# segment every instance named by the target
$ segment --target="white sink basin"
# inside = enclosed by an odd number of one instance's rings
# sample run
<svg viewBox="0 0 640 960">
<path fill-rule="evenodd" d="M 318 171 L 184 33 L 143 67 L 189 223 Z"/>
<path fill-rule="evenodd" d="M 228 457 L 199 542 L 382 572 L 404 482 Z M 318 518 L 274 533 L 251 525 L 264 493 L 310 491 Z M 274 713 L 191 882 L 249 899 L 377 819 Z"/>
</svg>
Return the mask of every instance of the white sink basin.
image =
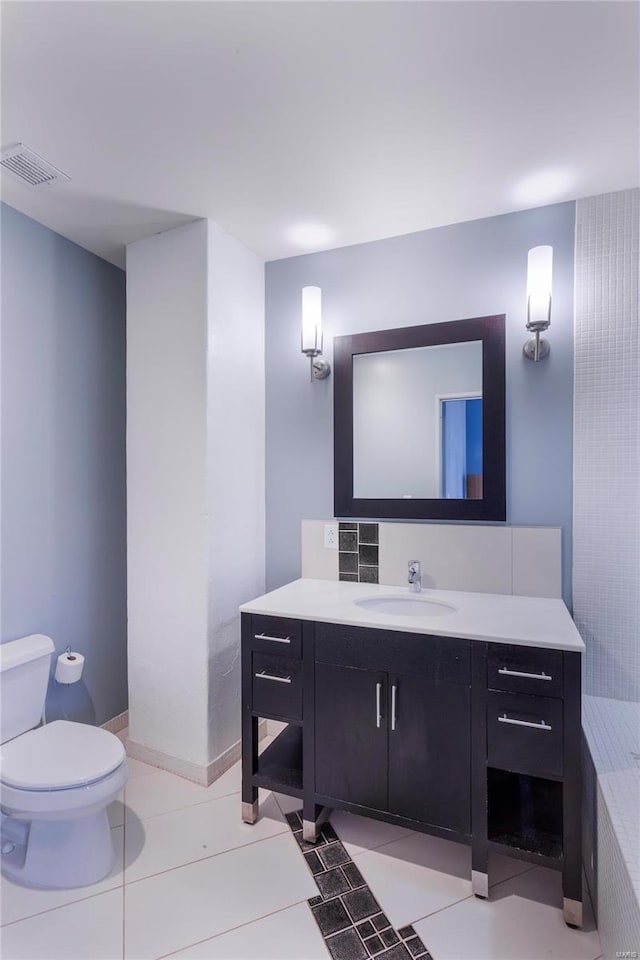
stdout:
<svg viewBox="0 0 640 960">
<path fill-rule="evenodd" d="M 450 614 L 458 610 L 454 605 L 441 601 L 432 600 L 415 595 L 398 595 L 400 596 L 372 597 L 354 601 L 355 605 L 364 609 L 383 614 L 419 617 L 430 616 L 440 616 Z"/>
</svg>

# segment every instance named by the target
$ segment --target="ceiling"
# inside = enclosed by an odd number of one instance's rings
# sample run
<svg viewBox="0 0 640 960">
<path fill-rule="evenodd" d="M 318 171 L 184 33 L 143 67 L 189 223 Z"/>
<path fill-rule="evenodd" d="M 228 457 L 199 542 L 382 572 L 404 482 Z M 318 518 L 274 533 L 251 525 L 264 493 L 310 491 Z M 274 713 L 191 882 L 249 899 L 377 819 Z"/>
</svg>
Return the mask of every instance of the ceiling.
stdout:
<svg viewBox="0 0 640 960">
<path fill-rule="evenodd" d="M 638 183 L 638 4 L 634 2 L 367 2 L 171 2 L 8 2 L 2 4 L 2 145 L 22 141 L 70 176 L 70 182 L 35 192 L 2 175 L 3 198 L 14 207 L 116 264 L 123 265 L 125 243 L 198 217 L 210 217 L 265 259 L 275 259 L 633 186 Z"/>
</svg>

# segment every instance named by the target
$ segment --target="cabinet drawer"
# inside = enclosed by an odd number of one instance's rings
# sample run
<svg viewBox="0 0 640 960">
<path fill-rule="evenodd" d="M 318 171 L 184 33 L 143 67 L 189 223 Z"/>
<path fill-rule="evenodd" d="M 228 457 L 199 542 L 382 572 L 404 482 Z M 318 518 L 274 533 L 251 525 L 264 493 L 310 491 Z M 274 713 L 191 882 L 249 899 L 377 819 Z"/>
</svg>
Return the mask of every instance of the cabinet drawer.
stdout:
<svg viewBox="0 0 640 960">
<path fill-rule="evenodd" d="M 252 708 L 256 712 L 284 719 L 302 720 L 302 660 L 277 655 L 254 653 L 252 661 Z"/>
<path fill-rule="evenodd" d="M 488 672 L 488 688 L 550 697 L 562 697 L 562 655 L 560 651 L 506 644 L 489 644 L 487 668 Z"/>
<path fill-rule="evenodd" d="M 302 626 L 301 621 L 284 618 L 273 617 L 258 615 L 252 615 L 251 648 L 255 651 L 288 657 L 301 658 L 301 645 Z"/>
<path fill-rule="evenodd" d="M 502 769 L 542 777 L 561 778 L 563 773 L 563 705 L 561 700 L 503 692 L 489 691 L 487 709 L 488 765 Z"/>
<path fill-rule="evenodd" d="M 338 624 L 315 623 L 315 661 L 366 669 L 372 669 L 393 673 L 399 670 L 404 674 L 424 677 L 435 683 L 450 683 L 470 684 L 470 641 L 461 639 L 367 628 Z"/>
</svg>

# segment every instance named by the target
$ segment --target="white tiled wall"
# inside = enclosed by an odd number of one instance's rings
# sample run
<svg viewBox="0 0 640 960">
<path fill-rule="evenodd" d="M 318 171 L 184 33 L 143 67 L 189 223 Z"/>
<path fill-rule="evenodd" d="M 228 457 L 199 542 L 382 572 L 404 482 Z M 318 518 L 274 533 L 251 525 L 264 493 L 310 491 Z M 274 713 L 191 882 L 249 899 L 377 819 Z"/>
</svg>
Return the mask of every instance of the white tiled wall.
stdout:
<svg viewBox="0 0 640 960">
<path fill-rule="evenodd" d="M 597 910 L 598 923 L 604 956 L 609 959 L 640 947 L 640 823 L 638 816 L 640 805 L 640 708 L 638 704 L 602 697 L 585 696 L 583 704 L 583 725 L 590 756 L 585 772 L 587 794 L 593 795 L 595 801 L 588 815 L 593 833 L 588 846 L 594 850 L 594 865 L 586 864 L 591 891 Z M 597 782 L 595 786 L 591 781 L 594 775 Z"/>
<path fill-rule="evenodd" d="M 586 644 L 586 689 L 589 694 L 633 700 L 640 700 L 640 337 L 639 320 L 640 190 L 636 189 L 579 200 L 576 211 L 574 462 L 573 599 L 575 620 Z"/>
<path fill-rule="evenodd" d="M 561 571 L 561 528 L 489 526 L 454 524 L 419 524 L 379 522 L 379 583 L 402 586 L 407 584 L 407 564 L 409 560 L 421 560 L 423 585 L 432 588 L 560 598 L 562 594 Z M 338 580 L 338 551 L 324 548 L 324 524 L 332 521 L 307 521 L 302 521 L 302 577 Z"/>
</svg>

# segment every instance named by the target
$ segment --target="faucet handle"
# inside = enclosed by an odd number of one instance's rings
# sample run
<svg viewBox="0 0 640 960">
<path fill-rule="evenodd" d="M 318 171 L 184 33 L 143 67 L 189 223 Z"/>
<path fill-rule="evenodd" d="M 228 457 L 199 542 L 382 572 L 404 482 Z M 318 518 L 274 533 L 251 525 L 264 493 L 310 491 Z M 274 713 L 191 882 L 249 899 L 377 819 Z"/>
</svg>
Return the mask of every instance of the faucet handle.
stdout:
<svg viewBox="0 0 640 960">
<path fill-rule="evenodd" d="M 420 561 L 410 561 L 408 565 L 408 578 L 409 588 L 411 592 L 421 592 L 421 565 Z"/>
</svg>

